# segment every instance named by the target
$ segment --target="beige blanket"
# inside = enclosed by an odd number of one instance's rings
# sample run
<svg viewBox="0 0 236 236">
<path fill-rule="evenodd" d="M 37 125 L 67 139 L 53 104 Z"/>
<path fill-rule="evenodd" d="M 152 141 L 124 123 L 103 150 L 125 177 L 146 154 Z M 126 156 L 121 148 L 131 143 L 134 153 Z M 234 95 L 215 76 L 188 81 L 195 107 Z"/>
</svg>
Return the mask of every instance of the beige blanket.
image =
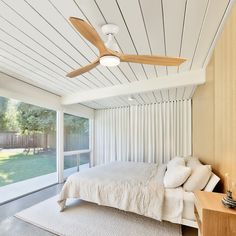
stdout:
<svg viewBox="0 0 236 236">
<path fill-rule="evenodd" d="M 166 167 L 165 165 L 161 165 L 145 163 L 125 162 L 114 162 L 106 165 L 99 166 L 76 173 L 68 178 L 59 196 L 58 202 L 62 210 L 64 209 L 67 198 L 77 198 L 102 205 L 117 208 L 126 211 L 132 212 L 159 220 L 162 220 L 162 208 L 164 197 L 164 192 L 163 179 Z"/>
</svg>

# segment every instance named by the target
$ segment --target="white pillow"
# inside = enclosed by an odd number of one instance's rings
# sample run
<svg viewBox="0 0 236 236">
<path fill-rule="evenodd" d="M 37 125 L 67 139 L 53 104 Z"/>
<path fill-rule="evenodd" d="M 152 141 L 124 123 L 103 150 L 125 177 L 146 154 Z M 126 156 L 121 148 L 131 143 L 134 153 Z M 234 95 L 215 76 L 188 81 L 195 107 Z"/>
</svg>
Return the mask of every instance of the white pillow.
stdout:
<svg viewBox="0 0 236 236">
<path fill-rule="evenodd" d="M 192 192 L 198 190 L 202 190 L 206 185 L 207 184 L 212 172 L 211 171 L 211 166 L 209 165 L 199 165 L 192 169 L 192 173 L 188 179 L 184 184 L 183 187 L 185 191 Z"/>
<path fill-rule="evenodd" d="M 204 191 L 211 192 L 212 192 L 217 184 L 220 180 L 220 178 L 212 172 L 208 182 L 204 189 Z"/>
<path fill-rule="evenodd" d="M 169 167 L 168 167 L 164 177 L 164 184 L 165 188 L 176 188 L 182 185 L 190 175 L 191 173 L 191 169 L 188 167 L 181 165 L 177 165 Z"/>
<path fill-rule="evenodd" d="M 197 157 L 191 157 L 193 156 L 189 157 L 185 159 L 186 161 L 186 166 L 190 167 L 192 170 L 196 167 L 200 165 L 202 165 L 202 164 Z"/>
<path fill-rule="evenodd" d="M 178 165 L 185 166 L 185 162 L 184 158 L 176 156 L 177 157 L 175 157 L 168 162 L 167 167 L 167 168 L 171 168 L 170 167 Z"/>
</svg>

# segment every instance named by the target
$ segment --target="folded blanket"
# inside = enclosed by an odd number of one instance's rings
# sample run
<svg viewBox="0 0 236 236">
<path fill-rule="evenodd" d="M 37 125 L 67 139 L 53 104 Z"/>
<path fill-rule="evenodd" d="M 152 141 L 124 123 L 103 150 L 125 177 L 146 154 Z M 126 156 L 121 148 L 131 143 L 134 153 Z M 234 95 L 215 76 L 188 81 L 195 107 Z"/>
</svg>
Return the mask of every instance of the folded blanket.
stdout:
<svg viewBox="0 0 236 236">
<path fill-rule="evenodd" d="M 96 203 L 100 205 L 108 206 L 135 213 L 159 220 L 162 220 L 162 209 L 164 197 L 164 192 L 163 179 L 166 168 L 166 165 L 161 165 L 145 163 L 125 162 L 112 162 L 112 163 L 105 165 L 94 167 L 74 174 L 68 178 L 59 196 L 58 202 L 62 210 L 64 209 L 67 198 L 79 198 L 83 200 Z"/>
</svg>

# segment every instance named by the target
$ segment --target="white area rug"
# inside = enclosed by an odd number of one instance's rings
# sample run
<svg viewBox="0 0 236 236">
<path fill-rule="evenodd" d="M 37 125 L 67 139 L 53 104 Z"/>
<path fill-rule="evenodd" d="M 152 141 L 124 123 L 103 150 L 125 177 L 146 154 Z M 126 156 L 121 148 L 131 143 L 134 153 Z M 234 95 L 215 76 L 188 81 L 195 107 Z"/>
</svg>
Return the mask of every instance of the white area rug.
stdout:
<svg viewBox="0 0 236 236">
<path fill-rule="evenodd" d="M 167 222 L 159 222 L 155 220 L 134 214 L 107 207 L 99 206 L 95 204 L 79 200 L 70 201 L 69 206 L 64 212 L 59 212 L 59 205 L 56 203 L 57 197 L 54 197 L 47 200 L 22 211 L 16 214 L 15 216 L 27 222 L 37 226 L 55 234 L 66 236 L 77 236 L 75 235 L 84 236 L 181 236 L 181 226 Z"/>
</svg>

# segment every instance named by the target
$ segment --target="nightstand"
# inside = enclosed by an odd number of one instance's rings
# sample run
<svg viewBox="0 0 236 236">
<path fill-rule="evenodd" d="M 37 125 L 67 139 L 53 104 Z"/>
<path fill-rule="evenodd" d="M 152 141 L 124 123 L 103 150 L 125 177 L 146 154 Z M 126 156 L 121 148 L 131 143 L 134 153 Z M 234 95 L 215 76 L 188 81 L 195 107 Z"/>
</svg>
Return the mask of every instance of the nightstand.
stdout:
<svg viewBox="0 0 236 236">
<path fill-rule="evenodd" d="M 199 235 L 204 236 L 236 236 L 236 210 L 225 208 L 221 202 L 221 200 L 226 194 L 200 191 L 194 192 L 195 198 L 195 216 L 198 224 L 199 230 Z"/>
</svg>

